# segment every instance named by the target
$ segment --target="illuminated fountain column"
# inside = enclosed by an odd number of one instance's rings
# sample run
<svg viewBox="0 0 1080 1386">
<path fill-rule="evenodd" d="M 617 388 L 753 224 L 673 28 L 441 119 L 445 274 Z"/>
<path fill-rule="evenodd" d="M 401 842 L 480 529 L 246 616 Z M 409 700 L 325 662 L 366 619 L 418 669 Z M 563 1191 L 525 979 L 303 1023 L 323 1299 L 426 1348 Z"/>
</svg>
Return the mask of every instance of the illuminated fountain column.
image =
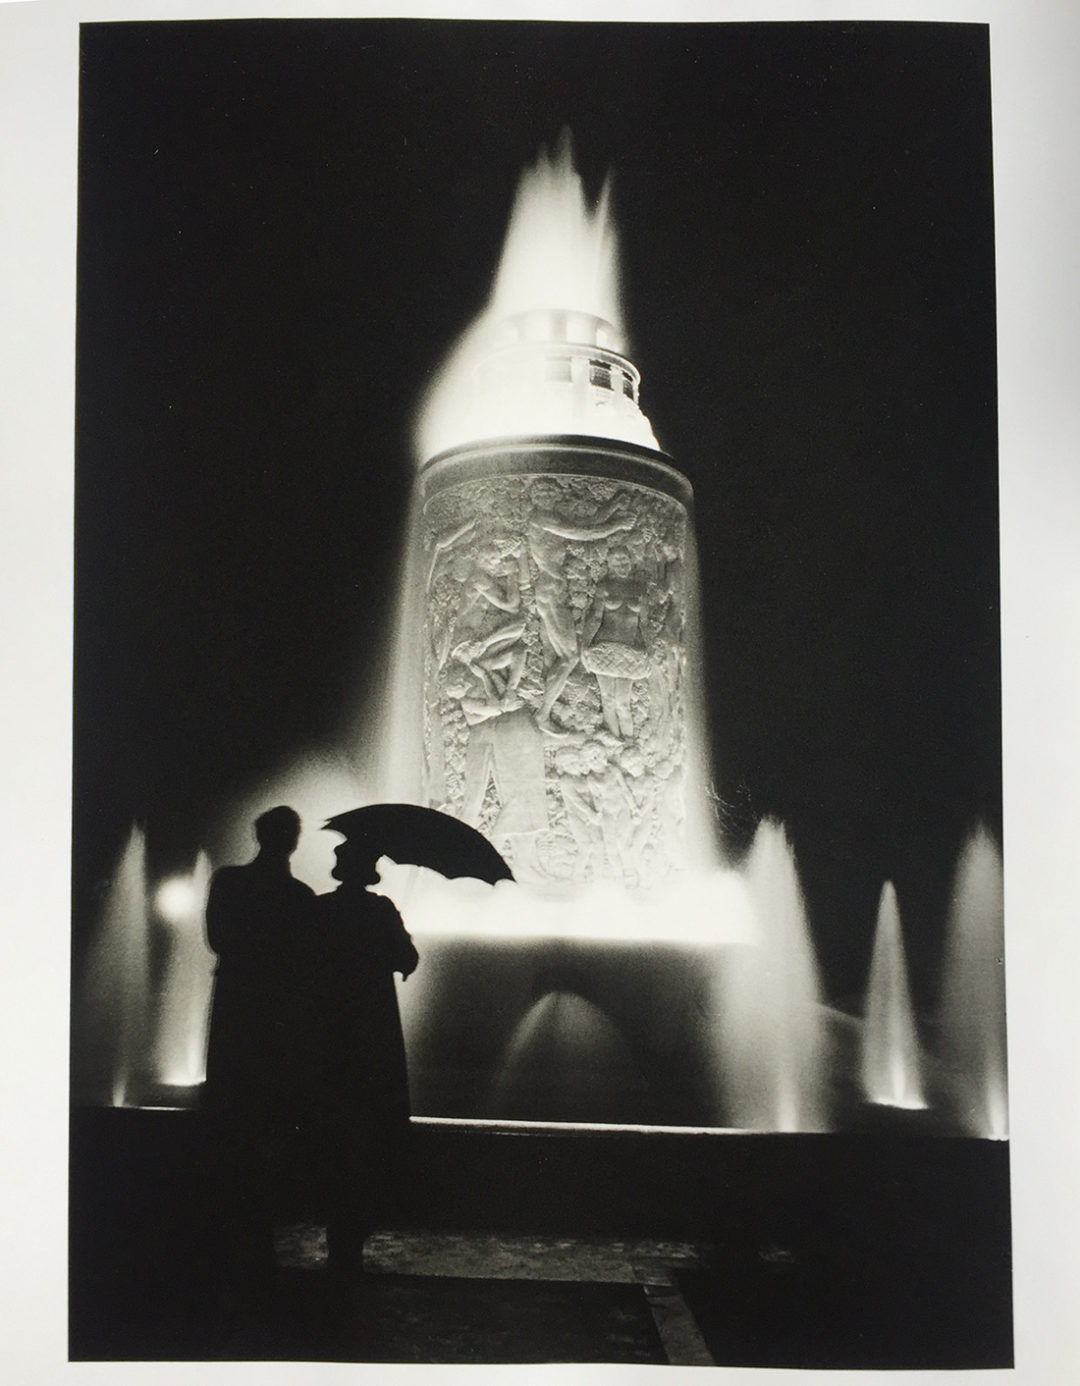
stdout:
<svg viewBox="0 0 1080 1386">
<path fill-rule="evenodd" d="M 509 859 L 519 880 L 613 881 L 632 887 L 652 885 L 686 863 L 686 644 L 690 485 L 658 449 L 638 404 L 639 372 L 618 350 L 613 326 L 597 315 L 567 310 L 531 310 L 499 321 L 490 347 L 473 362 L 462 431 L 476 437 L 440 453 L 423 466 L 420 482 L 426 579 L 424 641 L 424 789 L 426 801 L 479 827 Z"/>
<path fill-rule="evenodd" d="M 604 194 L 590 204 L 565 144 L 553 159 L 544 154 L 522 176 L 488 305 L 438 373 L 418 418 L 416 485 L 396 647 L 408 653 L 383 705 L 401 710 L 422 767 L 404 757 L 395 785 L 421 784 L 423 800 L 478 827 L 509 859 L 517 879 L 478 896 L 435 881 L 402 882 L 400 906 L 426 962 L 401 993 L 416 1111 L 434 1117 L 682 1125 L 716 1121 L 713 1017 L 706 1015 L 711 958 L 724 940 L 753 932 L 744 890 L 719 868 L 704 783 L 708 757 L 702 710 L 691 487 L 660 448 L 640 403 L 641 382 L 622 323 L 615 240 Z"/>
</svg>

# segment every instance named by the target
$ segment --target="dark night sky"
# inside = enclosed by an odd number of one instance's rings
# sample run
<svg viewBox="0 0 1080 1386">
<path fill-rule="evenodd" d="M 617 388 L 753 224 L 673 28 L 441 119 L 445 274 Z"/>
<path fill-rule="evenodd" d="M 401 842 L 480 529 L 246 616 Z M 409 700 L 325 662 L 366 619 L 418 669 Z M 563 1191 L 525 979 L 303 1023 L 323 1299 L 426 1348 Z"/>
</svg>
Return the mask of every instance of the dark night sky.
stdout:
<svg viewBox="0 0 1080 1386">
<path fill-rule="evenodd" d="M 216 808 L 298 752 L 342 738 L 385 627 L 410 468 L 412 415 L 431 373 L 486 298 L 519 171 L 568 124 L 590 188 L 612 168 L 632 346 L 654 430 L 695 486 L 714 760 L 734 848 L 765 812 L 786 820 L 797 851 L 829 994 L 842 999 L 863 985 L 879 887 L 896 881 L 920 1000 L 931 1004 L 948 876 L 964 833 L 978 817 L 1000 832 L 1000 707 L 992 204 L 987 36 L 984 26 L 865 24 L 648 26 L 391 21 L 89 25 L 82 35 L 78 296 L 75 901 L 76 939 L 130 821 L 145 820 L 156 861 L 189 862 Z"/>
</svg>

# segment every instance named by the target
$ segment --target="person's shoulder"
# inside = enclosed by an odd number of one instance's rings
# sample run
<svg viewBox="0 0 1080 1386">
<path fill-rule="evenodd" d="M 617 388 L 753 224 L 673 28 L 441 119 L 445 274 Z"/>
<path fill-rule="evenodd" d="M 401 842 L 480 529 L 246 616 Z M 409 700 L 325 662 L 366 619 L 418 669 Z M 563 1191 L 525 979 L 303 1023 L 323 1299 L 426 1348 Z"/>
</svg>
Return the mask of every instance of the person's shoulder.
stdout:
<svg viewBox="0 0 1080 1386">
<path fill-rule="evenodd" d="M 381 919 L 400 918 L 396 907 L 389 897 L 367 890 L 339 889 L 315 896 L 315 907 L 319 913 L 331 918 L 338 917 L 353 919 L 359 914 L 369 919 L 377 918 Z"/>
<path fill-rule="evenodd" d="M 342 897 L 340 889 L 327 892 L 319 893 L 312 892 L 312 896 L 308 903 L 311 917 L 324 929 L 333 931 L 340 921 L 350 917 L 352 910 L 350 902 Z"/>
<path fill-rule="evenodd" d="M 387 923 L 395 922 L 401 925 L 402 921 L 399 910 L 393 900 L 388 896 L 371 892 L 367 892 L 371 902 L 372 913 L 381 920 Z"/>
<path fill-rule="evenodd" d="M 226 865 L 216 869 L 211 875 L 210 884 L 211 889 L 218 888 L 243 881 L 249 873 L 246 866 L 240 865 Z"/>
</svg>

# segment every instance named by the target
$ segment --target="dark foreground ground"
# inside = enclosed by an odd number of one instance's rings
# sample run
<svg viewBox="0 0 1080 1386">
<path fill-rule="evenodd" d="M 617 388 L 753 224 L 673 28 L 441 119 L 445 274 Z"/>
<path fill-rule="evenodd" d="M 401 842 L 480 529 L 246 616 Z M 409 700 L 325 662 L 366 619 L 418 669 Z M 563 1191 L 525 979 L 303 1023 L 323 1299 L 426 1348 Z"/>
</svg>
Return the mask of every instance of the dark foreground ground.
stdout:
<svg viewBox="0 0 1080 1386">
<path fill-rule="evenodd" d="M 842 1136 L 677 1135 L 622 1132 L 528 1132 L 422 1124 L 415 1126 L 408 1193 L 392 1223 L 368 1241 L 363 1279 L 340 1287 L 328 1276 L 318 1211 L 282 1207 L 274 1276 L 257 1292 L 222 1295 L 214 1274 L 214 1157 L 198 1116 L 190 1112 L 76 1109 L 71 1116 L 70 1355 L 73 1360 L 336 1360 L 453 1363 L 577 1361 L 855 1368 L 1006 1367 L 1012 1363 L 1008 1147 L 1003 1143 L 916 1134 L 910 1129 Z"/>
</svg>

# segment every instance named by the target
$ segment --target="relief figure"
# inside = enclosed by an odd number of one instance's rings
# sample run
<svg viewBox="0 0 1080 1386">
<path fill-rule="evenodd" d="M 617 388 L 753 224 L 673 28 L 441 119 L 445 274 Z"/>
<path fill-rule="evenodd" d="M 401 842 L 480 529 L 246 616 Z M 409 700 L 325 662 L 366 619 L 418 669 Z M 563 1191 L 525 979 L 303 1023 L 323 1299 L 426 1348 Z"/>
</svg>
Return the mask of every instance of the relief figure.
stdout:
<svg viewBox="0 0 1080 1386">
<path fill-rule="evenodd" d="M 430 554 L 425 583 L 428 639 L 436 671 L 440 671 L 446 663 L 453 637 L 455 616 L 459 602 L 461 585 L 472 571 L 474 560 L 462 546 L 475 530 L 478 518 L 474 517 L 436 534 L 427 541 Z"/>
<path fill-rule="evenodd" d="M 479 826 L 489 785 L 493 785 L 500 806 L 497 815 L 486 835 L 509 856 L 518 878 L 540 875 L 537 853 L 537 837 L 548 828 L 543 739 L 530 710 L 519 701 L 508 710 L 506 692 L 499 692 L 485 671 L 460 662 L 452 671 L 446 692 L 459 700 L 468 731 L 465 759 L 463 796 L 458 817 L 474 826 Z"/>
<path fill-rule="evenodd" d="M 504 712 L 522 706 L 517 690 L 524 670 L 527 652 L 524 643 L 526 621 L 522 606 L 520 567 L 524 559 L 523 548 L 490 540 L 482 546 L 463 584 L 459 608 L 449 645 L 452 658 L 470 669 L 483 685 L 485 697 L 498 703 Z"/>
<path fill-rule="evenodd" d="M 592 801 L 600 820 L 602 839 L 610 875 L 629 884 L 637 880 L 638 872 L 632 853 L 634 832 L 639 816 L 639 805 L 618 765 L 611 761 L 607 748 L 600 741 L 588 741 L 581 747 L 581 757 Z"/>
<path fill-rule="evenodd" d="M 601 817 L 593 800 L 581 752 L 581 747 L 576 745 L 562 745 L 555 753 L 555 768 L 559 778 L 559 787 L 566 815 L 566 825 L 574 844 L 572 878 L 583 882 L 598 873 L 603 863 L 603 845 Z"/>
<path fill-rule="evenodd" d="M 618 764 L 627 780 L 628 787 L 635 802 L 634 823 L 632 828 L 630 857 L 639 882 L 646 877 L 647 860 L 659 819 L 659 803 L 658 784 L 648 772 L 645 759 L 640 747 L 632 743 L 619 753 Z"/>
<path fill-rule="evenodd" d="M 608 557 L 608 574 L 598 584 L 594 601 L 582 633 L 582 664 L 598 678 L 605 725 L 617 738 L 632 740 L 634 733 L 631 699 L 634 682 L 649 677 L 650 665 L 644 637 L 647 604 L 644 583 L 633 574 L 633 565 L 629 552 L 622 546 L 611 548 Z"/>
<path fill-rule="evenodd" d="M 663 562 L 652 589 L 655 610 L 654 627 L 658 625 L 652 653 L 649 677 L 649 704 L 654 745 L 661 754 L 669 754 L 674 750 L 685 658 L 684 637 L 685 616 L 684 571 L 681 546 L 667 540 L 661 546 Z"/>
<path fill-rule="evenodd" d="M 571 608 L 569 590 L 564 568 L 568 541 L 585 542 L 606 538 L 634 528 L 635 518 L 623 510 L 628 500 L 620 493 L 597 510 L 590 521 L 584 522 L 564 515 L 559 511 L 560 489 L 552 479 L 542 478 L 532 484 L 529 494 L 531 506 L 526 523 L 528 552 L 537 570 L 534 589 L 534 601 L 540 620 L 541 639 L 544 646 L 547 669 L 544 693 L 538 717 L 540 726 L 548 726 L 552 709 L 580 657 L 580 646 Z"/>
</svg>

